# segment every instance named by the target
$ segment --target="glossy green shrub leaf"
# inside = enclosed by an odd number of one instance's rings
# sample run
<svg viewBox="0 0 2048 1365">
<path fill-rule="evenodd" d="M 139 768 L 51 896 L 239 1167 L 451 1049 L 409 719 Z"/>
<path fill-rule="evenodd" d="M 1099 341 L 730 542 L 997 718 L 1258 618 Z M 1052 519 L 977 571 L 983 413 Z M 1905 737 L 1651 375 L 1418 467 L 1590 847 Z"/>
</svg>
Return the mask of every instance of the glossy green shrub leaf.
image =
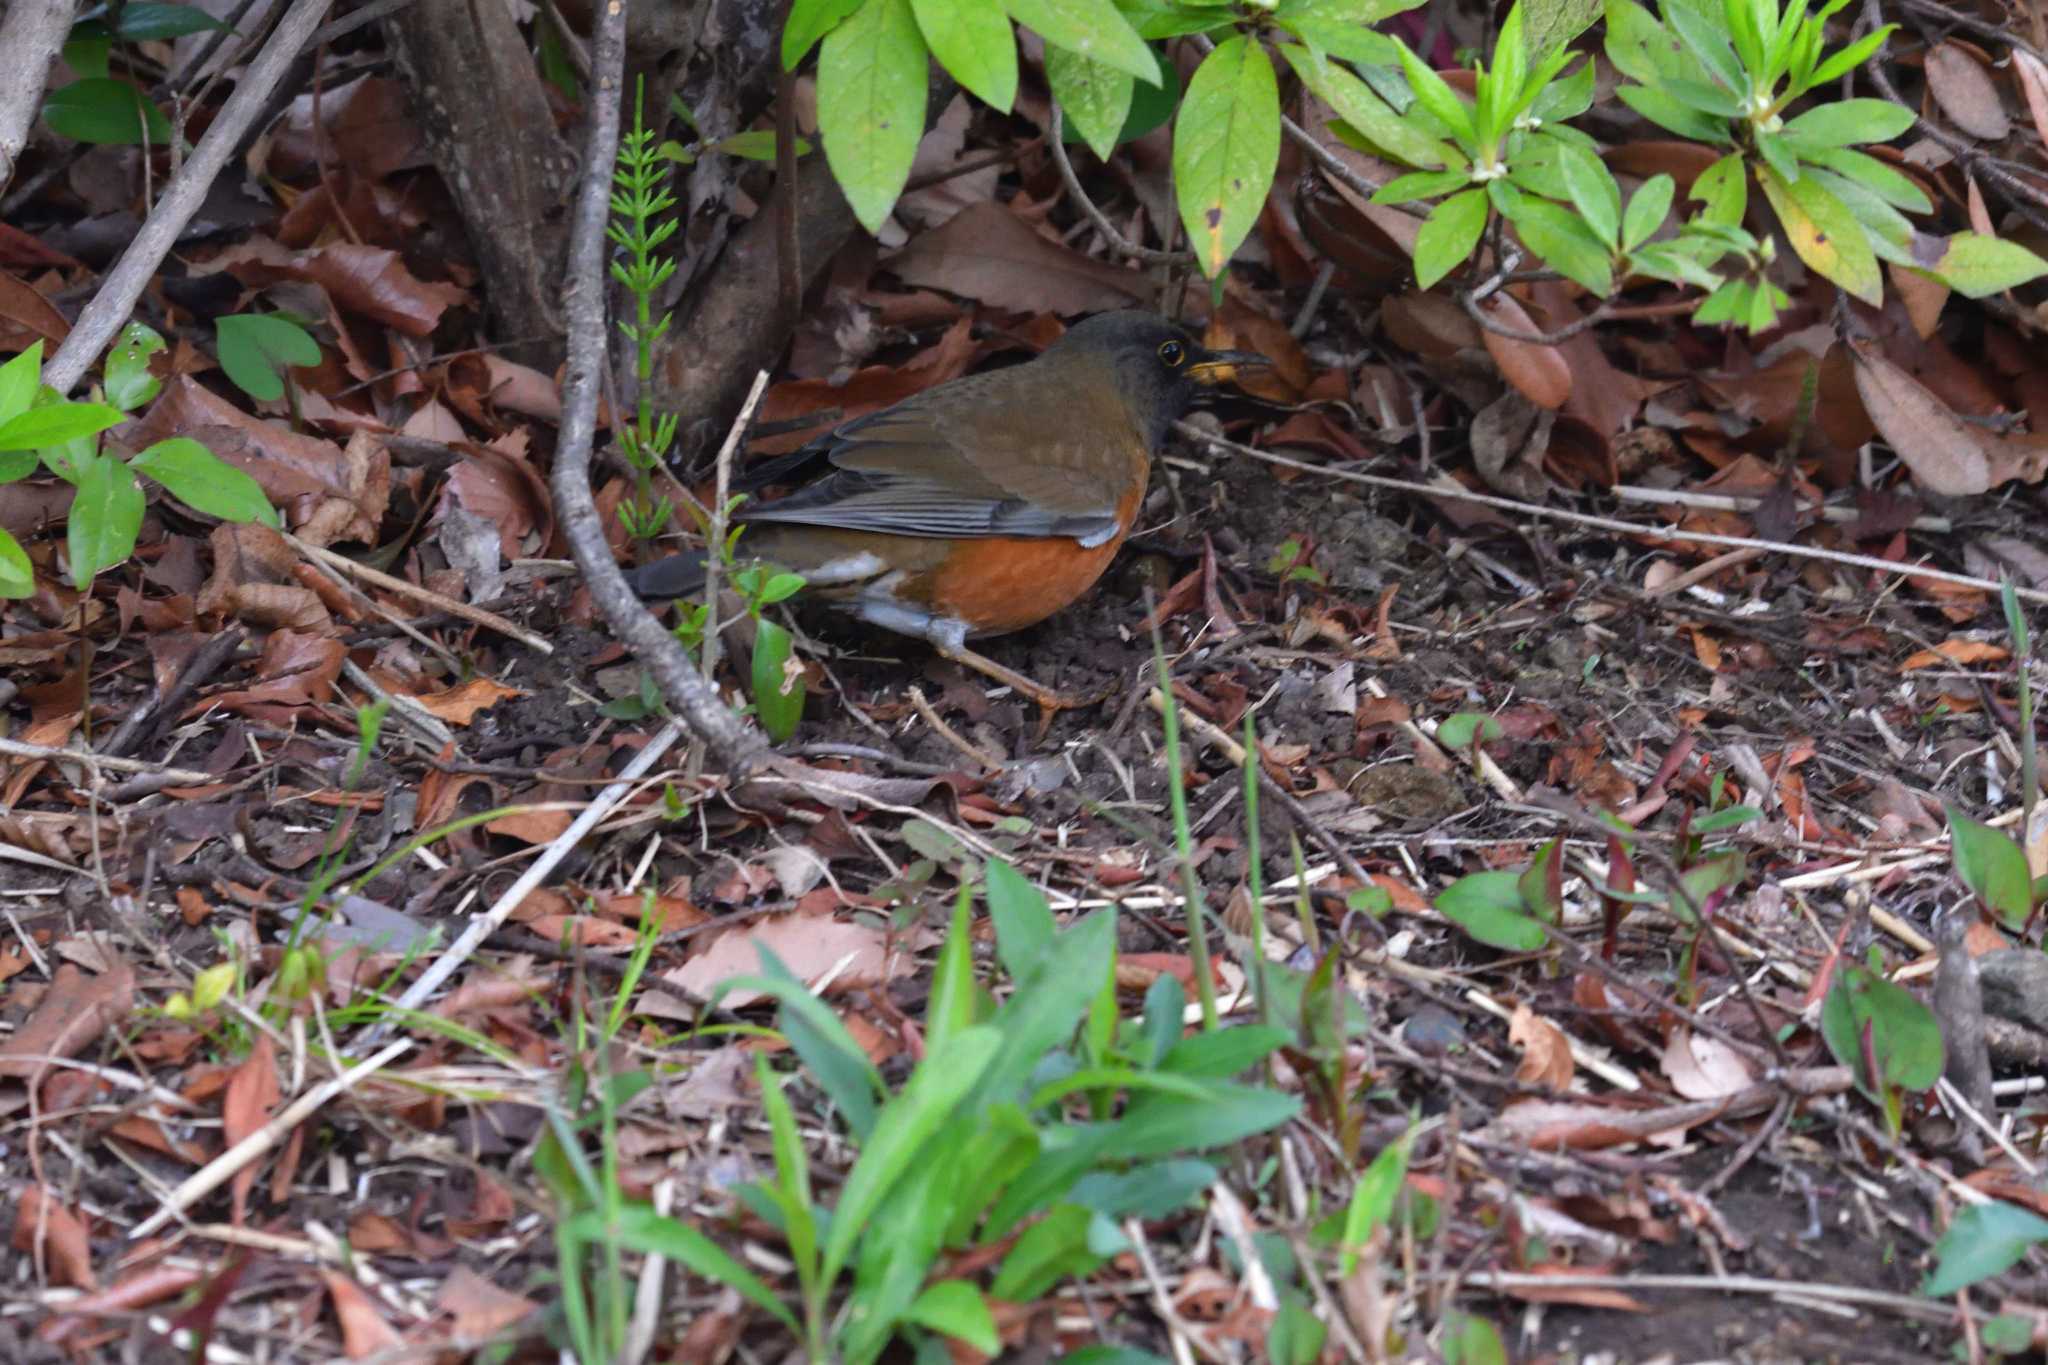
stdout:
<svg viewBox="0 0 2048 1365">
<path fill-rule="evenodd" d="M 2017 930 L 2029 920 L 2033 907 L 2030 877 L 2025 855 L 2012 838 L 1950 806 L 1947 810 L 1951 839 L 1952 864 L 1959 879 L 2006 926 Z"/>
<path fill-rule="evenodd" d="M 1656 125 L 1691 140 L 1713 144 L 1726 144 L 1731 141 L 1726 121 L 1694 109 L 1663 90 L 1644 85 L 1624 85 L 1615 92 L 1631 108 Z"/>
<path fill-rule="evenodd" d="M 780 53 L 785 70 L 794 70 L 813 46 L 842 21 L 862 6 L 864 0 L 793 0 L 783 34 Z"/>
<path fill-rule="evenodd" d="M 59 401 L 20 412 L 0 425 L 0 452 L 41 450 L 102 432 L 126 420 L 123 413 L 104 404 L 63 402 Z"/>
<path fill-rule="evenodd" d="M 1788 121 L 1782 134 L 1796 142 L 1825 147 L 1846 147 L 1860 143 L 1886 142 L 1900 135 L 1913 125 L 1916 116 L 1912 110 L 1888 100 L 1864 98 L 1832 101 L 1818 105 Z"/>
<path fill-rule="evenodd" d="M 284 313 L 229 315 L 216 320 L 218 358 L 227 377 L 253 399 L 262 402 L 276 401 L 284 397 L 283 370 L 289 366 L 310 367 L 320 363 L 320 346 L 297 319 Z"/>
<path fill-rule="evenodd" d="M 1675 195 L 1675 181 L 1669 174 L 1659 174 L 1641 184 L 1631 197 L 1622 222 L 1622 249 L 1632 251 L 1648 242 L 1662 226 L 1668 215 Z"/>
<path fill-rule="evenodd" d="M 1804 84 L 1809 89 L 1831 83 L 1850 71 L 1861 67 L 1883 44 L 1897 28 L 1897 24 L 1887 24 L 1827 58 L 1816 67 Z"/>
<path fill-rule="evenodd" d="M 1046 48 L 1045 69 L 1053 97 L 1058 103 L 1071 131 L 1099 157 L 1106 159 L 1114 150 L 1130 115 L 1136 81 L 1127 73 L 1058 47 Z"/>
<path fill-rule="evenodd" d="M 927 97 L 927 52 L 908 0 L 870 0 L 823 38 L 817 70 L 818 119 L 827 160 L 859 222 L 871 233 L 879 231 L 907 181 L 924 126 Z"/>
<path fill-rule="evenodd" d="M 43 342 L 38 338 L 24 350 L 0 366 L 0 428 L 29 409 L 38 393 Z"/>
<path fill-rule="evenodd" d="M 1932 212 L 1932 204 L 1916 182 L 1886 163 L 1864 153 L 1837 147 L 1815 147 L 1794 141 L 1792 145 L 1803 163 L 1823 168 L 1859 184 L 1895 208 L 1914 213 Z"/>
<path fill-rule="evenodd" d="M 1759 182 L 1795 252 L 1808 267 L 1874 307 L 1883 304 L 1882 276 L 1866 235 L 1847 207 L 1809 175 L 1789 183 L 1777 172 L 1766 166 L 1757 168 Z"/>
<path fill-rule="evenodd" d="M 752 663 L 752 695 L 763 728 L 774 741 L 780 743 L 793 734 L 801 718 L 806 695 L 806 688 L 801 663 L 795 658 L 793 637 L 777 622 L 759 619 Z"/>
<path fill-rule="evenodd" d="M 158 442 L 131 458 L 129 468 L 159 483 L 174 497 L 197 511 L 228 521 L 281 527 L 281 520 L 257 481 L 240 469 L 225 462 L 200 443 L 187 437 L 174 437 Z"/>
<path fill-rule="evenodd" d="M 2018 243 L 1964 231 L 1949 237 L 1941 257 L 1930 265 L 1917 261 L 1934 277 L 1965 297 L 1980 298 L 2000 293 L 2048 274 L 2048 262 Z"/>
<path fill-rule="evenodd" d="M 17 540 L 4 529 L 0 529 L 0 598 L 15 599 L 29 596 L 33 592 L 34 578 L 32 566 L 25 552 Z"/>
<path fill-rule="evenodd" d="M 1182 219 L 1205 275 L 1218 276 L 1254 224 L 1271 186 L 1279 158 L 1280 116 L 1277 80 L 1262 44 L 1240 34 L 1211 50 L 1189 82 L 1174 129 L 1173 166 Z"/>
<path fill-rule="evenodd" d="M 989 105 L 1006 113 L 1012 109 L 1018 81 L 1017 43 L 1005 11 L 995 3 L 962 4 L 957 0 L 911 0 L 913 12 L 930 52 L 963 87 Z"/>
<path fill-rule="evenodd" d="M 1278 49 L 1301 81 L 1331 108 L 1343 122 L 1392 159 L 1411 166 L 1430 168 L 1463 163 L 1463 158 L 1437 138 L 1421 130 L 1413 120 L 1401 117 L 1382 97 L 1351 71 L 1303 47 L 1283 43 Z"/>
<path fill-rule="evenodd" d="M 1525 195 L 1510 216 L 1516 231 L 1526 245 L 1550 267 L 1573 280 L 1597 296 L 1604 297 L 1613 289 L 1612 266 L 1607 247 L 1589 226 L 1585 218 L 1547 200 Z"/>
<path fill-rule="evenodd" d="M 144 512 L 145 496 L 125 463 L 98 455 L 79 466 L 74 484 L 76 491 L 67 519 L 67 539 L 72 585 L 83 590 L 99 572 L 125 559 L 133 550 Z"/>
<path fill-rule="evenodd" d="M 149 370 L 150 358 L 168 349 L 167 344 L 159 333 L 139 322 L 132 322 L 123 328 L 107 355 L 104 371 L 104 389 L 110 403 L 124 412 L 134 410 L 155 397 L 161 388 L 161 383 Z"/>
<path fill-rule="evenodd" d="M 1159 76 L 1152 51 L 1110 0 L 1004 0 L 1012 18 L 1039 34 L 1049 44 L 1066 49 L 1123 72 L 1142 82 L 1155 82 Z"/>
<path fill-rule="evenodd" d="M 1469 150 L 1477 139 L 1472 107 L 1441 77 L 1404 44 L 1397 45 L 1400 63 L 1417 101 Z"/>
<path fill-rule="evenodd" d="M 1384 185 L 1373 195 L 1371 203 L 1387 205 L 1395 205 L 1434 198 L 1468 187 L 1471 183 L 1468 173 L 1460 170 L 1418 172 L 1398 177 Z"/>
<path fill-rule="evenodd" d="M 1485 227 L 1489 211 L 1486 193 L 1479 189 L 1472 189 L 1444 199 L 1435 206 L 1417 234 L 1413 261 L 1418 287 L 1427 289 L 1456 269 L 1469 258 Z"/>
<path fill-rule="evenodd" d="M 1933 1250 L 1937 1263 L 1921 1286 L 1921 1293 L 1934 1298 L 1949 1297 L 2017 1264 L 2032 1247 L 2048 1240 L 2048 1220 L 2029 1210 L 2002 1200 L 1983 1204 L 1969 1204 L 1959 1209 Z"/>
<path fill-rule="evenodd" d="M 130 83 L 110 78 L 86 78 L 50 91 L 43 108 L 43 119 L 58 135 L 74 141 L 99 145 L 138 145 L 144 143 L 167 143 L 171 135 L 170 125 L 160 110 Z"/>
<path fill-rule="evenodd" d="M 1599 239 L 1612 250 L 1620 243 L 1621 209 L 1620 191 L 1612 175 L 1595 154 L 1567 145 L 1559 157 L 1570 200 Z"/>
</svg>

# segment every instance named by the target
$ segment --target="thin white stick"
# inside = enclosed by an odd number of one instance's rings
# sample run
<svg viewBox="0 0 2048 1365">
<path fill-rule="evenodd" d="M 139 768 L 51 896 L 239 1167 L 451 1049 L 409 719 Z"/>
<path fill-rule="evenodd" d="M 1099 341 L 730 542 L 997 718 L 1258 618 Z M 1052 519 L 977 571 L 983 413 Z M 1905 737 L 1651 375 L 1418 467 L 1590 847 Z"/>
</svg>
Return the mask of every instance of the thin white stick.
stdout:
<svg viewBox="0 0 2048 1365">
<path fill-rule="evenodd" d="M 660 760 L 687 730 L 680 720 L 671 720 L 636 754 L 614 782 L 602 790 L 570 825 L 486 912 L 474 917 L 462 935 L 414 982 L 393 1008 L 393 1015 L 419 1010 L 440 986 L 460 968 L 491 933 L 498 929 L 514 910 L 594 827 L 635 788 L 638 780 Z M 389 1025 L 380 1022 L 357 1045 L 358 1050 L 371 1045 Z"/>
<path fill-rule="evenodd" d="M 178 1185 L 166 1198 L 159 1210 L 134 1228 L 129 1235 L 131 1240 L 149 1236 L 266 1152 L 329 1101 L 393 1061 L 414 1046 L 413 1039 L 399 1039 L 371 1057 L 309 1091 L 273 1119 Z"/>
</svg>

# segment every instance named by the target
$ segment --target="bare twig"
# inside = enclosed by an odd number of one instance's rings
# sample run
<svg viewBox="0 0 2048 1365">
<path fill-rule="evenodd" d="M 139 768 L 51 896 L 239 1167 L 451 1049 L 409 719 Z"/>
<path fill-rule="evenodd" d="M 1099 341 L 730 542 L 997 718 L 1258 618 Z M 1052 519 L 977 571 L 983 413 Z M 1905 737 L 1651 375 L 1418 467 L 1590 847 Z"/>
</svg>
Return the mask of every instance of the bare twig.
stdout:
<svg viewBox="0 0 2048 1365">
<path fill-rule="evenodd" d="M 702 644 L 702 674 L 715 688 L 716 670 L 720 655 L 719 600 L 727 526 L 731 467 L 738 447 L 767 386 L 769 374 L 764 370 L 758 371 L 747 396 L 717 454 L 714 500 L 708 511 L 707 536 L 704 564 L 705 574 L 703 590 L 707 625 Z"/>
<path fill-rule="evenodd" d="M 1196 260 L 1192 253 L 1155 250 L 1130 241 L 1114 226 L 1081 186 L 1064 145 L 1062 112 L 1056 99 L 1050 106 L 1050 118 L 1046 143 L 1060 174 L 1067 193 L 1104 238 L 1109 247 L 1118 254 L 1146 265 L 1192 266 Z"/>
<path fill-rule="evenodd" d="M 246 70 L 182 167 L 173 175 L 146 220 L 46 368 L 42 380 L 62 395 L 71 392 L 114 338 L 254 119 L 267 105 L 275 86 L 316 28 L 332 0 L 295 0 L 273 34 Z"/>
<path fill-rule="evenodd" d="M 572 227 L 567 287 L 568 363 L 559 440 L 550 481 L 563 533 L 596 605 L 612 629 L 650 671 L 677 712 L 718 761 L 734 769 L 750 769 L 768 752 L 761 733 L 735 716 L 671 634 L 640 603 L 626 583 L 613 556 L 589 484 L 599 374 L 604 362 L 604 232 L 619 125 L 619 96 L 624 48 L 623 3 L 604 7 L 592 56 L 598 84 L 589 101 L 590 126 Z"/>
<path fill-rule="evenodd" d="M 0 52 L 6 52 L 10 78 L 0 84 L 0 192 L 7 188 L 28 142 L 30 130 L 41 106 L 48 72 L 62 47 L 77 8 L 73 0 L 12 0 L 4 19 L 0 19 Z"/>
<path fill-rule="evenodd" d="M 1956 573 L 1918 564 L 1904 564 L 1871 556 L 1783 542 L 1646 525 L 1538 505 L 1466 489 L 1448 481 L 1426 484 L 1299 461 L 1216 436 L 1184 421 L 1175 425 L 1182 436 L 1220 450 L 1333 479 L 1392 490 L 1412 496 L 1468 502 L 1509 512 L 1520 518 L 1540 518 L 1663 542 L 1759 548 L 1768 552 L 1973 588 L 1995 595 L 2003 590 L 2003 584 L 1971 575 Z M 2022 599 L 2048 606 L 2048 592 L 2017 586 L 2014 590 Z"/>
</svg>

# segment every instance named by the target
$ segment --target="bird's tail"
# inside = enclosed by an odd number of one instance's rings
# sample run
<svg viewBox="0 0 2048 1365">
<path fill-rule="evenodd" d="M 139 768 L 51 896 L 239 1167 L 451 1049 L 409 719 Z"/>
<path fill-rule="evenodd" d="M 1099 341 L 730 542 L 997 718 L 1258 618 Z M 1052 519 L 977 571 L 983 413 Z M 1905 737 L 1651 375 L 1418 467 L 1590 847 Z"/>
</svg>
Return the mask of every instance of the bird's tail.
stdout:
<svg viewBox="0 0 2048 1365">
<path fill-rule="evenodd" d="M 624 576 L 630 588 L 641 598 L 670 599 L 692 595 L 702 589 L 706 579 L 705 556 L 701 550 L 670 556 L 624 570 Z"/>
</svg>

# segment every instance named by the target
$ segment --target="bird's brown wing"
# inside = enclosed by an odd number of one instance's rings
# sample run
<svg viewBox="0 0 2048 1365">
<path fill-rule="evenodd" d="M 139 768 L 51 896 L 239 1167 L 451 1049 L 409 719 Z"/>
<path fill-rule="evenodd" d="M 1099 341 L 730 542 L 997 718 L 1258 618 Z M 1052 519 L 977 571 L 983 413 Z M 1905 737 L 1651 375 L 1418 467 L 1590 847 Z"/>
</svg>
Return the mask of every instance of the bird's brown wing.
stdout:
<svg viewBox="0 0 2048 1365">
<path fill-rule="evenodd" d="M 1119 532 L 1118 503 L 1146 471 L 1135 426 L 1112 393 L 1104 403 L 1068 388 L 1055 394 L 1028 366 L 950 384 L 842 426 L 826 439 L 826 453 L 834 471 L 782 499 L 746 510 L 746 519 L 935 538 L 1060 537 L 1095 546 Z"/>
</svg>

